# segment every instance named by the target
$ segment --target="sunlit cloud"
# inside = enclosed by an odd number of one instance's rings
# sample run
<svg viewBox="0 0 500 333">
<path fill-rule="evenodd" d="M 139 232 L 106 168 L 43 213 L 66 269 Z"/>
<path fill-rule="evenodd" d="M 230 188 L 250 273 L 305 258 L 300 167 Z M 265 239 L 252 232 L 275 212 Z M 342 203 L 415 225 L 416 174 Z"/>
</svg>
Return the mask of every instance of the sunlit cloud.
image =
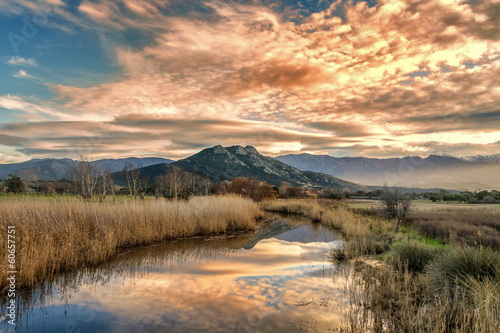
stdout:
<svg viewBox="0 0 500 333">
<path fill-rule="evenodd" d="M 122 131 L 133 133 L 127 143 L 101 145 L 97 151 L 102 155 L 126 152 L 126 146 L 135 139 L 137 143 L 129 154 L 162 154 L 169 150 L 172 157 L 182 157 L 203 147 L 216 144 L 254 144 L 270 155 L 292 152 L 327 153 L 335 155 L 399 156 L 411 153 L 423 156 L 437 151 L 425 143 L 430 140 L 450 145 L 450 153 L 463 154 L 456 144 L 461 134 L 470 144 L 489 146 L 498 134 L 500 97 L 500 29 L 496 14 L 500 11 L 498 2 L 487 0 L 470 3 L 452 0 L 383 0 L 371 8 L 364 2 L 334 2 L 325 10 L 305 15 L 305 9 L 281 12 L 268 2 L 237 3 L 225 1 L 193 2 L 180 11 L 177 1 L 100 1 L 82 1 L 71 13 L 63 4 L 52 2 L 51 7 L 56 15 L 78 29 L 95 32 L 100 39 L 102 48 L 121 71 L 113 77 L 95 84 L 75 85 L 53 82 L 46 85 L 56 97 L 52 100 L 40 101 L 36 107 L 27 104 L 12 106 L 13 101 L 21 104 L 26 97 L 11 95 L 8 109 L 31 113 L 38 108 L 37 115 L 49 114 L 59 120 L 91 123 L 119 136 Z M 234 125 L 208 126 L 194 125 L 200 132 L 188 129 L 198 120 L 232 120 Z M 56 147 L 38 137 L 46 155 L 59 153 Z M 122 36 L 128 33 L 143 36 L 140 43 L 127 42 Z M 24 153 L 36 156 L 43 151 L 33 147 Z M 9 5 L 11 14 L 27 3 Z M 164 131 L 152 128 L 155 122 L 166 126 Z M 29 73 L 18 71 L 16 77 L 26 79 Z M 30 59 L 16 58 L 19 63 Z"/>
</svg>

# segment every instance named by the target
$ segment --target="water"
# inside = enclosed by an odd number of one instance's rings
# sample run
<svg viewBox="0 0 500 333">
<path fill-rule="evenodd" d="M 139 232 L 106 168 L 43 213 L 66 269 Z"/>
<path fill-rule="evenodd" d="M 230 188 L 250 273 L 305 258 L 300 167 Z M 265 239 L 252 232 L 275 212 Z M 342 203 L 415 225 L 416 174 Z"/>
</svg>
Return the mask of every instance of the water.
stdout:
<svg viewBox="0 0 500 333">
<path fill-rule="evenodd" d="M 22 309 L 15 329 L 6 323 L 0 324 L 0 332 L 163 332 L 324 332 L 336 327 L 340 320 L 340 310 L 337 301 L 344 288 L 336 280 L 333 267 L 328 258 L 328 252 L 342 241 L 340 235 L 334 231 L 300 218 L 274 216 L 275 221 L 267 224 L 256 233 L 230 237 L 200 238 L 126 250 L 111 261 L 91 270 L 72 273 L 23 297 L 18 303 Z"/>
</svg>

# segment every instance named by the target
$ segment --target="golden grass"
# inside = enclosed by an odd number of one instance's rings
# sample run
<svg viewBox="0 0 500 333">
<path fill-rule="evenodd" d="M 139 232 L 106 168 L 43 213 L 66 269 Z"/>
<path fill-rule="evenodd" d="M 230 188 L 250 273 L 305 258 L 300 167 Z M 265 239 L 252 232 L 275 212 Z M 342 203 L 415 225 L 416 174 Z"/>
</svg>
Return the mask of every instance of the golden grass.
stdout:
<svg viewBox="0 0 500 333">
<path fill-rule="evenodd" d="M 382 252 L 389 249 L 389 244 L 399 237 L 407 237 L 400 234 L 396 235 L 392 232 L 394 224 L 373 214 L 369 216 L 358 213 L 343 205 L 321 204 L 313 200 L 275 200 L 261 203 L 261 208 L 265 210 L 304 215 L 341 231 L 347 239 L 343 248 L 332 251 L 333 258 L 339 260 L 356 259 L 353 265 L 345 271 L 348 282 L 346 286 L 347 296 L 345 310 L 341 332 L 413 332 L 417 333 L 432 332 L 457 332 L 477 333 L 496 332 L 500 326 L 499 296 L 500 286 L 497 278 L 474 279 L 464 268 L 455 274 L 457 279 L 462 271 L 467 285 L 460 297 L 451 297 L 449 293 L 435 291 L 430 286 L 428 275 L 410 271 L 407 263 L 395 269 L 388 265 L 371 266 L 360 260 L 360 256 Z M 432 268 L 432 258 L 428 258 L 417 271 Z M 468 264 L 470 269 L 475 269 L 478 264 Z M 419 256 L 415 249 L 409 255 Z"/>
<path fill-rule="evenodd" d="M 173 201 L 159 200 L 146 202 L 142 201 L 128 201 L 116 203 L 102 203 L 60 200 L 51 200 L 23 198 L 11 198 L 0 201 L 0 224 L 5 233 L 0 239 L 0 247 L 4 253 L 0 256 L 6 260 L 0 261 L 0 293 L 5 294 L 7 283 L 7 230 L 7 226 L 16 226 L 16 266 L 18 287 L 29 287 L 46 278 L 67 270 L 96 264 L 107 260 L 121 247 L 152 243 L 167 239 L 171 239 L 255 228 L 255 219 L 261 216 L 261 210 L 253 201 L 232 195 L 225 196 L 195 197 L 187 201 Z"/>
<path fill-rule="evenodd" d="M 472 246 L 481 245 L 495 249 L 500 251 L 500 214 L 499 205 L 487 205 L 465 204 L 445 203 L 441 204 L 416 201 L 415 210 L 405 219 L 404 226 L 409 226 L 425 236 L 451 244 L 464 244 Z M 381 210 L 374 203 L 370 207 L 359 204 L 348 204 L 353 210 L 365 216 L 372 218 L 383 218 Z"/>
<path fill-rule="evenodd" d="M 394 270 L 383 267 L 372 267 L 361 262 L 356 262 L 355 268 L 348 272 L 347 295 L 348 306 L 344 308 L 342 332 L 394 332 L 423 333 L 427 332 L 438 333 L 444 332 L 457 333 L 484 333 L 497 332 L 500 325 L 500 289 L 497 281 L 487 278 L 481 281 L 476 279 L 467 278 L 470 284 L 462 294 L 452 296 L 444 291 L 436 294 L 429 291 L 428 281 L 424 274 L 414 274 L 403 268 Z"/>
<path fill-rule="evenodd" d="M 368 218 L 354 212 L 346 206 L 321 204 L 314 200 L 306 200 L 294 199 L 284 200 L 280 199 L 276 200 L 262 202 L 260 206 L 263 210 L 302 215 L 310 218 L 323 224 L 339 230 L 344 236 L 346 240 L 345 249 L 340 249 L 347 251 L 346 258 L 352 258 L 367 254 L 377 254 L 387 250 L 392 236 L 393 225 L 389 222 L 382 219 L 378 219 Z"/>
</svg>

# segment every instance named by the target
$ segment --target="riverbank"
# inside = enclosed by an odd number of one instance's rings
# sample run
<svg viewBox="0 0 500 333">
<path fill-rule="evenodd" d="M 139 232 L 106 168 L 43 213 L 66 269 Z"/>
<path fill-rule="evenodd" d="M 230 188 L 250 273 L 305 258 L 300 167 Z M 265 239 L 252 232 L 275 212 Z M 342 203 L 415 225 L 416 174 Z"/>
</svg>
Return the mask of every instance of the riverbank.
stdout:
<svg viewBox="0 0 500 333">
<path fill-rule="evenodd" d="M 132 200 L 116 203 L 105 203 L 59 200 L 32 199 L 21 197 L 0 201 L 0 225 L 5 234 L 0 240 L 4 260 L 0 261 L 0 294 L 5 294 L 8 288 L 8 271 L 13 271 L 8 266 L 6 249 L 8 244 L 7 230 L 15 230 L 13 241 L 15 241 L 15 264 L 17 288 L 31 287 L 36 283 L 65 271 L 97 264 L 108 259 L 116 253 L 119 248 L 200 235 L 210 235 L 239 230 L 254 230 L 255 220 L 263 214 L 257 204 L 250 200 L 232 195 L 225 196 L 194 197 L 187 201 L 168 201 L 163 199 L 145 202 Z"/>
<path fill-rule="evenodd" d="M 392 232 L 393 226 L 390 222 L 383 219 L 365 217 L 342 205 L 331 205 L 313 200 L 302 200 L 298 199 L 288 200 L 281 200 L 275 200 L 262 202 L 260 206 L 263 210 L 277 212 L 295 214 L 304 216 L 328 226 L 332 227 L 340 231 L 345 236 L 345 242 L 343 247 L 335 250 L 334 255 L 342 256 L 346 256 L 345 259 L 354 259 L 363 255 L 373 255 L 380 254 L 388 250 L 391 243 L 399 238 Z"/>
<path fill-rule="evenodd" d="M 455 332 L 486 333 L 498 331 L 500 327 L 500 253 L 493 248 L 485 247 L 479 243 L 475 246 L 462 245 L 449 239 L 447 245 L 421 234 L 418 230 L 411 227 L 403 227 L 401 232 L 395 235 L 392 223 L 374 214 L 370 216 L 358 213 L 342 205 L 331 205 L 311 200 L 277 200 L 261 203 L 263 210 L 292 213 L 307 216 L 322 223 L 336 228 L 344 234 L 346 241 L 344 247 L 332 250 L 332 260 L 340 264 L 348 263 L 344 271 L 348 282 L 346 286 L 347 304 L 343 318 L 342 330 L 346 332 Z M 366 264 L 376 257 L 380 264 L 376 265 Z"/>
</svg>

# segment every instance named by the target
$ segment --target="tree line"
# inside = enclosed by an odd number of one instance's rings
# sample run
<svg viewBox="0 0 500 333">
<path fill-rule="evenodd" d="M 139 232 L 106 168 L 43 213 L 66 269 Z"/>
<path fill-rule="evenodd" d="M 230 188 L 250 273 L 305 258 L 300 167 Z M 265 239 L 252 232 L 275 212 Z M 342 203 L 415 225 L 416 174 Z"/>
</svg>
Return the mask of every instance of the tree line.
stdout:
<svg viewBox="0 0 500 333">
<path fill-rule="evenodd" d="M 169 199 L 186 199 L 192 196 L 232 193 L 238 194 L 259 201 L 266 199 L 281 198 L 316 198 L 335 199 L 339 200 L 348 196 L 344 191 L 329 189 L 321 191 L 295 187 L 285 182 L 279 188 L 268 183 L 251 177 L 237 177 L 230 181 L 216 183 L 207 178 L 174 166 L 170 167 L 167 171 L 153 178 L 143 173 L 141 164 L 126 164 L 121 171 L 112 174 L 106 164 L 96 164 L 84 156 L 80 156 L 69 171 L 68 176 L 57 181 L 42 181 L 37 179 L 36 173 L 32 170 L 20 170 L 19 176 L 11 174 L 3 184 L 0 180 L 0 192 L 22 193 L 28 191 L 43 194 L 76 194 L 83 200 L 89 201 L 94 200 L 105 201 L 108 196 L 115 199 L 115 195 L 127 195 L 136 199 L 143 199 L 147 196 L 163 197 Z"/>
<path fill-rule="evenodd" d="M 18 175 L 11 174 L 4 182 L 0 181 L 0 192 L 22 193 L 28 190 L 44 194 L 77 194 L 84 200 L 95 200 L 104 201 L 109 195 L 114 199 L 117 194 L 143 199 L 147 196 L 163 197 L 169 199 L 186 199 L 191 196 L 230 193 L 234 193 L 251 198 L 257 201 L 276 198 L 302 198 L 339 200 L 351 197 L 362 197 L 384 199 L 387 191 L 379 189 L 368 191 L 359 190 L 352 193 L 336 189 L 326 189 L 320 190 L 295 187 L 286 182 L 277 187 L 251 177 L 238 177 L 230 181 L 216 183 L 207 178 L 174 166 L 169 167 L 168 171 L 151 179 L 148 175 L 142 174 L 142 164 L 126 164 L 121 171 L 113 174 L 105 164 L 95 164 L 86 157 L 81 155 L 69 171 L 68 178 L 63 178 L 57 181 L 38 181 L 36 173 L 32 170 L 21 170 Z M 500 191 L 463 191 L 458 194 L 443 190 L 439 192 L 412 193 L 412 198 L 428 199 L 434 201 L 456 201 L 468 203 L 496 203 L 500 201 Z"/>
</svg>

